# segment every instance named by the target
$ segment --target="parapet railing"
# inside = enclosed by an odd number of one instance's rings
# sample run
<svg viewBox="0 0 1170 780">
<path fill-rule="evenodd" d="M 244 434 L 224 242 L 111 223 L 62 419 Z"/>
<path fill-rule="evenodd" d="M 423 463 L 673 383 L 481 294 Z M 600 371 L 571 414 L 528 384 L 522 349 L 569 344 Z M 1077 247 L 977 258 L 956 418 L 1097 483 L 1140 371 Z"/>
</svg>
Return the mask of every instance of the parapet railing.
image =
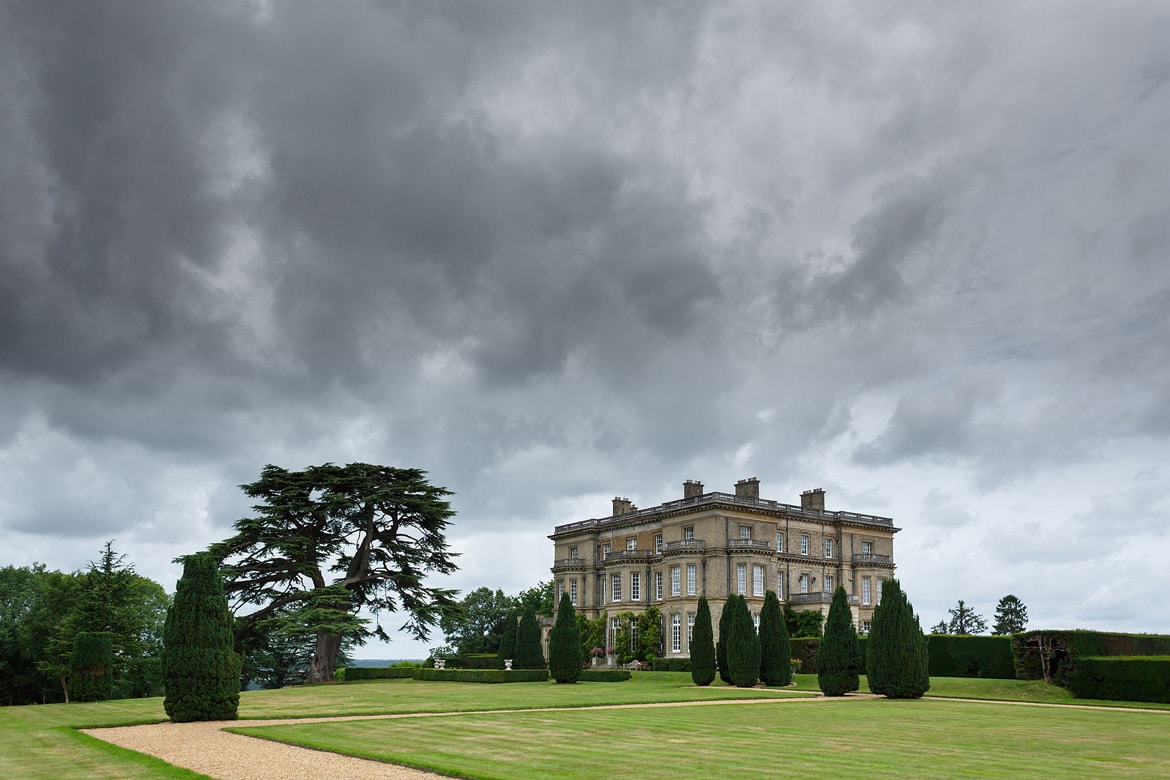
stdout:
<svg viewBox="0 0 1170 780">
<path fill-rule="evenodd" d="M 831 511 L 807 508 L 771 500 L 718 492 L 711 492 L 697 496 L 669 501 L 657 506 L 604 518 L 592 519 L 556 526 L 554 533 L 559 534 L 596 527 L 602 524 L 617 520 L 627 522 L 688 506 L 709 503 L 720 503 L 763 508 L 818 519 L 858 522 L 873 525 L 893 527 L 892 518 L 842 511 Z"/>
</svg>

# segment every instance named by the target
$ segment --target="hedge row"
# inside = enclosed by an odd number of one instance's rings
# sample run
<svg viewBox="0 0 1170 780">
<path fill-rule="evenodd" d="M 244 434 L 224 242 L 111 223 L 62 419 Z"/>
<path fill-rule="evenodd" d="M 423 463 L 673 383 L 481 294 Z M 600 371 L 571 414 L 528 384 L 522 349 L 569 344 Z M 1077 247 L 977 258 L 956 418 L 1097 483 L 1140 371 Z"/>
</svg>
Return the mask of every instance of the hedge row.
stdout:
<svg viewBox="0 0 1170 780">
<path fill-rule="evenodd" d="M 977 677 L 1013 680 L 1016 676 L 1011 637 L 928 635 L 929 675 L 940 677 Z M 813 674 L 818 672 L 816 660 L 821 638 L 802 637 L 790 640 L 792 657 L 801 661 L 800 673 Z M 868 637 L 858 637 L 861 667 L 866 668 Z"/>
<path fill-rule="evenodd" d="M 631 679 L 632 674 L 629 670 L 585 669 L 580 672 L 579 681 L 586 682 L 619 682 Z"/>
<path fill-rule="evenodd" d="M 412 678 L 415 668 L 410 667 L 347 667 L 342 670 L 345 675 L 334 675 L 347 681 L 378 679 L 391 679 Z"/>
<path fill-rule="evenodd" d="M 1029 631 L 1012 636 L 1012 650 L 1016 675 L 1020 679 L 1043 679 L 1046 663 L 1050 681 L 1063 687 L 1076 672 L 1076 659 L 1088 657 L 1170 656 L 1170 635 L 1108 633 L 1084 630 L 1065 630 L 1061 631 Z"/>
<path fill-rule="evenodd" d="M 542 682 L 548 679 L 548 669 L 528 670 L 470 669 L 431 669 L 423 668 L 413 670 L 413 679 L 428 681 L 449 681 L 490 683 Z"/>
<path fill-rule="evenodd" d="M 1005 679 L 1015 679 L 1016 674 L 1012 650 L 1012 638 L 1008 636 L 989 636 L 937 635 L 928 635 L 929 673 L 931 677 L 959 677 Z"/>
<path fill-rule="evenodd" d="M 653 659 L 652 670 L 658 672 L 691 672 L 691 663 L 690 658 L 660 658 Z"/>
<path fill-rule="evenodd" d="M 1077 698 L 1170 703 L 1170 656 L 1116 657 L 1081 657 L 1077 659 L 1075 672 L 1067 675 L 1067 687 Z"/>
<path fill-rule="evenodd" d="M 461 656 L 457 659 L 448 662 L 448 666 L 455 666 L 467 669 L 498 669 L 498 656 L 494 653 L 484 653 L 482 654 L 469 654 Z"/>
</svg>

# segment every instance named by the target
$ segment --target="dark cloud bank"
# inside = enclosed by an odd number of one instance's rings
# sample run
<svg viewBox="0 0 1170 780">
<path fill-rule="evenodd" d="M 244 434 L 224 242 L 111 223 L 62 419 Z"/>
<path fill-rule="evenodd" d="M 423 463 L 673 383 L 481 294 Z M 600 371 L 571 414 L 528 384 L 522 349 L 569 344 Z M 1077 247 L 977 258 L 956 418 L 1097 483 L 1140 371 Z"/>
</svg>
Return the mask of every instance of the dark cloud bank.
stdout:
<svg viewBox="0 0 1170 780">
<path fill-rule="evenodd" d="M 145 573 L 172 584 L 171 558 L 219 538 L 247 508 L 237 488 L 263 466 L 364 460 L 422 467 L 457 493 L 454 542 L 466 555 L 457 586 L 521 588 L 547 575 L 551 525 L 602 513 L 615 493 L 647 506 L 674 497 L 683 478 L 701 478 L 714 489 L 757 474 L 768 496 L 793 501 L 801 488 L 825 486 L 831 506 L 896 516 L 902 578 L 928 624 L 961 597 L 989 614 L 999 596 L 1014 591 L 1042 624 L 1161 631 L 1168 620 L 1158 550 L 1168 507 L 1170 290 L 1169 11 L 1159 2 L 860 6 L 829 3 L 555 7 L 545 4 L 222 3 L 5 3 L 0 9 L 0 519 L 9 562 L 79 567 L 113 537 Z"/>
</svg>

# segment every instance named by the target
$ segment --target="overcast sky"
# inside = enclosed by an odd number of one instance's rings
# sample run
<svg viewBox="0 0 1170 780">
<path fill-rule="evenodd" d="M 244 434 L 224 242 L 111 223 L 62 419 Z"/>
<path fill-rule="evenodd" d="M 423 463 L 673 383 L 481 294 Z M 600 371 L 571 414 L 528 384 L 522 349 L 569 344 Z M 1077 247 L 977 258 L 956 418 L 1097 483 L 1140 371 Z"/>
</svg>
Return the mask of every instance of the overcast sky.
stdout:
<svg viewBox="0 0 1170 780">
<path fill-rule="evenodd" d="M 170 560 L 227 537 L 249 505 L 239 488 L 264 467 L 360 461 L 422 468 L 454 493 L 450 545 L 463 556 L 447 587 L 519 590 L 551 577 L 553 525 L 608 515 L 615 494 L 645 507 L 681 497 L 685 478 L 728 492 L 739 478 L 758 476 L 763 497 L 797 503 L 801 490 L 823 486 L 828 508 L 894 517 L 898 576 L 927 628 L 961 598 L 990 620 L 999 597 L 1013 592 L 1028 606 L 1032 627 L 1170 632 L 1170 4 L 1134 2 L 405 3 L 355 2 L 29 2 L 0 2 L 0 564 L 83 568 L 110 538 L 140 572 L 172 590 L 180 571 Z M 365 647 L 364 657 L 417 657 L 443 638 Z"/>
</svg>

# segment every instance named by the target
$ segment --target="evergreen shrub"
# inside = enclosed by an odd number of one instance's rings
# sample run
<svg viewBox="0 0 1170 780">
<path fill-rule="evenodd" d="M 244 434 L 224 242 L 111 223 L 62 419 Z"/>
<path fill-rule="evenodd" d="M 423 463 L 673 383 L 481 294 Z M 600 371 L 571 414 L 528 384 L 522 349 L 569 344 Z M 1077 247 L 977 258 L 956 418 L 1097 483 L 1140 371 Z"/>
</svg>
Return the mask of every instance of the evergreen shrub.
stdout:
<svg viewBox="0 0 1170 780">
<path fill-rule="evenodd" d="M 716 664 L 719 677 L 727 685 L 732 685 L 727 653 L 727 638 L 730 632 L 730 625 L 735 603 L 735 595 L 731 594 L 724 603 L 718 623 L 718 637 L 715 643 L 716 659 Z"/>
<path fill-rule="evenodd" d="M 113 634 L 109 632 L 79 632 L 75 638 L 69 661 L 68 692 L 70 700 L 76 702 L 87 702 L 104 701 L 113 697 L 113 667 L 114 663 L 113 642 Z"/>
<path fill-rule="evenodd" d="M 843 586 L 838 586 L 834 592 L 824 630 L 824 635 L 819 646 L 816 663 L 819 687 L 825 696 L 840 696 L 859 689 L 859 654 L 857 638 L 847 594 Z"/>
<path fill-rule="evenodd" d="M 759 638 L 745 597 L 739 594 L 735 599 L 727 643 L 727 660 L 732 684 L 738 687 L 753 687 L 758 683 L 761 660 L 761 647 Z"/>
<path fill-rule="evenodd" d="M 216 560 L 209 552 L 184 557 L 184 571 L 165 621 L 163 671 L 165 689 L 164 710 L 176 722 L 237 719 L 242 658 L 233 651 L 233 623 L 224 594 Z"/>
<path fill-rule="evenodd" d="M 529 605 L 524 611 L 517 629 L 516 652 L 513 662 L 512 668 L 516 670 L 525 669 L 546 669 L 545 660 L 541 646 L 539 625 L 536 618 L 535 609 Z"/>
<path fill-rule="evenodd" d="M 556 682 L 562 684 L 576 683 L 582 670 L 582 658 L 578 624 L 573 606 L 568 593 L 563 593 L 559 606 L 555 624 L 551 631 L 549 643 L 549 672 Z"/>
<path fill-rule="evenodd" d="M 513 613 L 508 616 L 505 623 L 505 628 L 502 635 L 498 652 L 496 668 L 501 670 L 505 669 L 507 659 L 513 659 L 513 668 L 517 668 L 515 662 L 517 649 L 518 615 Z"/>
<path fill-rule="evenodd" d="M 881 600 L 874 611 L 868 643 L 867 662 L 867 679 L 871 692 L 891 698 L 920 698 L 930 687 L 927 643 L 918 619 L 896 579 L 886 579 L 882 585 Z"/>
<path fill-rule="evenodd" d="M 707 687 L 716 677 L 716 651 L 713 639 L 711 615 L 709 605 L 705 597 L 700 597 L 698 604 L 695 623 L 690 644 L 689 670 L 695 685 Z"/>
<path fill-rule="evenodd" d="M 766 686 L 788 686 L 792 680 L 791 647 L 786 625 L 778 598 L 774 591 L 767 590 L 760 617 L 759 630 L 759 638 L 761 649 L 760 678 Z"/>
</svg>

